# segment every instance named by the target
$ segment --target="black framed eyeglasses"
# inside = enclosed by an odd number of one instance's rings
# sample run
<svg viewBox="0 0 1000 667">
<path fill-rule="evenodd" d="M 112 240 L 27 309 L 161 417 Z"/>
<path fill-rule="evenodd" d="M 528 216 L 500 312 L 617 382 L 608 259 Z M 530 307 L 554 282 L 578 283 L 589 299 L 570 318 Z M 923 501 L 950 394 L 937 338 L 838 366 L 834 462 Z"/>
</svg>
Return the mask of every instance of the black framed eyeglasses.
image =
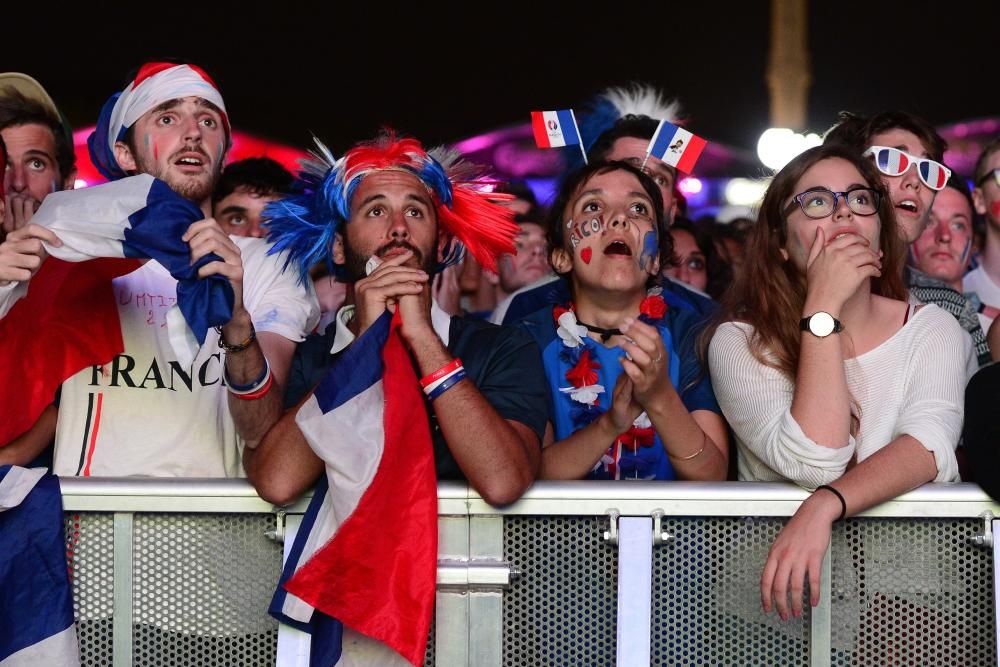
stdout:
<svg viewBox="0 0 1000 667">
<path fill-rule="evenodd" d="M 871 188 L 857 187 L 844 192 L 834 192 L 824 188 L 815 188 L 796 195 L 786 208 L 785 215 L 794 210 L 796 203 L 800 207 L 803 213 L 809 218 L 818 219 L 832 215 L 837 208 L 841 197 L 845 200 L 852 213 L 863 216 L 870 216 L 877 212 L 881 199 L 881 193 Z"/>
<path fill-rule="evenodd" d="M 982 188 L 989 180 L 993 179 L 999 188 L 1000 186 L 1000 168 L 992 170 L 988 172 L 976 183 L 976 187 Z"/>
</svg>

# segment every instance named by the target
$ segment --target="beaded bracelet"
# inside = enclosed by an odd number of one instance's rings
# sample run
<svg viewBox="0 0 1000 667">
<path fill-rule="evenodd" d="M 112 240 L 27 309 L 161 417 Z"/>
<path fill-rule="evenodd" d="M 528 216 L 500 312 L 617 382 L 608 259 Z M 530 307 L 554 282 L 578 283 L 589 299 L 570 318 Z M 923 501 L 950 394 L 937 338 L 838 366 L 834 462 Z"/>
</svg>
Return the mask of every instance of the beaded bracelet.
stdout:
<svg viewBox="0 0 1000 667">
<path fill-rule="evenodd" d="M 237 353 L 246 350 L 253 342 L 256 338 L 256 331 L 251 320 L 250 327 L 250 334 L 245 340 L 237 344 L 231 344 L 226 341 L 221 325 L 214 327 L 219 335 L 218 347 L 224 349 L 229 353 Z"/>
</svg>

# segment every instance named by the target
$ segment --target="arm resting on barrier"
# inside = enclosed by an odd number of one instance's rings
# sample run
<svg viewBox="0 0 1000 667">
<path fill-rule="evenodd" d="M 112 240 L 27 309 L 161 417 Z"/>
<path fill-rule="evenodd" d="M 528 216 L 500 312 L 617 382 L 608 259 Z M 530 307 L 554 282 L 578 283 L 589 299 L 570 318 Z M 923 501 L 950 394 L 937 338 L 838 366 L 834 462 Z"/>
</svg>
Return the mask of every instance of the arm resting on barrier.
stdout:
<svg viewBox="0 0 1000 667">
<path fill-rule="evenodd" d="M 773 601 L 782 619 L 801 615 L 804 583 L 808 578 L 811 594 L 810 603 L 814 606 L 819 602 L 821 564 L 830 540 L 832 523 L 840 514 L 841 506 L 836 494 L 820 489 L 807 498 L 779 534 L 770 550 L 761 579 L 761 601 L 765 612 L 771 612 Z M 934 479 L 938 472 L 934 455 L 917 440 L 909 435 L 901 435 L 885 447 L 852 468 L 832 485 L 843 495 L 847 504 L 847 514 L 852 515 L 891 499 Z"/>
</svg>

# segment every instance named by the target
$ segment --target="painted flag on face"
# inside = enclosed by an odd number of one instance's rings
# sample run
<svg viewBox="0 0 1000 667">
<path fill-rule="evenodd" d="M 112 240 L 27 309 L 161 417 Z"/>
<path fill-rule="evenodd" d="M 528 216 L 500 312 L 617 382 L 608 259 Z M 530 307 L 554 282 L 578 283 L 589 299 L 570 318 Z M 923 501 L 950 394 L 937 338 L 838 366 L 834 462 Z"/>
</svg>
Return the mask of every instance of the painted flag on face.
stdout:
<svg viewBox="0 0 1000 667">
<path fill-rule="evenodd" d="M 66 560 L 66 547 L 59 480 L 41 468 L 31 469 L 8 465 L 0 467 L 0 664 L 4 667 L 28 667 L 46 665 L 76 667 L 80 664 L 74 617 L 73 600 Z"/>
<path fill-rule="evenodd" d="M 691 174 L 707 142 L 701 138 L 662 119 L 650 142 L 647 153 L 682 172 Z"/>
<path fill-rule="evenodd" d="M 582 143 L 580 134 L 573 111 L 569 110 L 541 111 L 531 111 L 532 127 L 536 143 L 539 148 L 553 148 L 574 145 L 578 145 Z"/>
<path fill-rule="evenodd" d="M 274 617 L 312 635 L 311 666 L 327 666 L 339 663 L 382 665 L 422 665 L 435 597 L 437 554 L 437 493 L 433 451 L 424 402 L 410 358 L 398 332 L 401 320 L 386 313 L 344 351 L 296 416 L 296 423 L 314 452 L 323 460 L 327 468 L 298 531 L 269 610 Z M 342 641 L 343 634 L 352 630 L 364 636 L 364 641 Z M 389 518 L 394 528 L 385 531 Z"/>
</svg>

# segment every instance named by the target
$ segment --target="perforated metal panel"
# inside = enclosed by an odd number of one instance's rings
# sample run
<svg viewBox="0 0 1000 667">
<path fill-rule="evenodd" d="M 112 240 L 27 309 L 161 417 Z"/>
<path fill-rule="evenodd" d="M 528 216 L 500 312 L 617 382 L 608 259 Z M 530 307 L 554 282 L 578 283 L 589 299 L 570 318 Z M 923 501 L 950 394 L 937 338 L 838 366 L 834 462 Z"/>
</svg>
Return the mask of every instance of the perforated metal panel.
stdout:
<svg viewBox="0 0 1000 667">
<path fill-rule="evenodd" d="M 104 514 L 67 513 L 64 518 L 65 522 L 67 558 L 73 589 L 75 616 L 80 647 L 81 664 L 85 667 L 107 666 L 111 664 L 112 654 L 113 569 L 113 514 Z"/>
<path fill-rule="evenodd" d="M 540 666 L 611 665 L 615 659 L 618 551 L 600 538 L 609 525 L 606 517 L 506 517 L 504 524 L 504 558 L 523 572 L 523 577 L 513 585 L 504 598 L 503 661 L 508 667 Z"/>
<path fill-rule="evenodd" d="M 770 544 L 785 523 L 783 519 L 737 518 L 664 518 L 663 529 L 674 538 L 653 551 L 653 594 L 651 656 L 653 665 L 809 665 L 809 605 L 802 617 L 781 621 L 776 614 L 764 615 L 761 610 L 759 582 Z"/>
<path fill-rule="evenodd" d="M 266 614 L 281 568 L 281 546 L 265 538 L 265 532 L 274 526 L 274 516 L 263 514 L 204 515 L 140 514 L 135 516 L 133 604 L 134 622 L 133 648 L 136 664 L 155 665 L 183 664 L 193 656 L 198 656 L 198 664 L 208 667 L 228 667 L 232 665 L 273 665 L 276 657 L 277 623 Z"/>
<path fill-rule="evenodd" d="M 850 520 L 834 536 L 842 542 L 846 557 L 833 559 L 833 615 L 834 637 L 832 656 L 833 665 L 996 665 L 996 654 L 991 551 L 970 546 L 967 539 L 982 527 L 979 520 L 910 519 L 904 520 Z"/>
<path fill-rule="evenodd" d="M 425 649 L 425 659 L 423 663 L 425 667 L 435 667 L 435 637 L 436 623 L 432 616 L 432 620 L 427 645 Z"/>
</svg>

